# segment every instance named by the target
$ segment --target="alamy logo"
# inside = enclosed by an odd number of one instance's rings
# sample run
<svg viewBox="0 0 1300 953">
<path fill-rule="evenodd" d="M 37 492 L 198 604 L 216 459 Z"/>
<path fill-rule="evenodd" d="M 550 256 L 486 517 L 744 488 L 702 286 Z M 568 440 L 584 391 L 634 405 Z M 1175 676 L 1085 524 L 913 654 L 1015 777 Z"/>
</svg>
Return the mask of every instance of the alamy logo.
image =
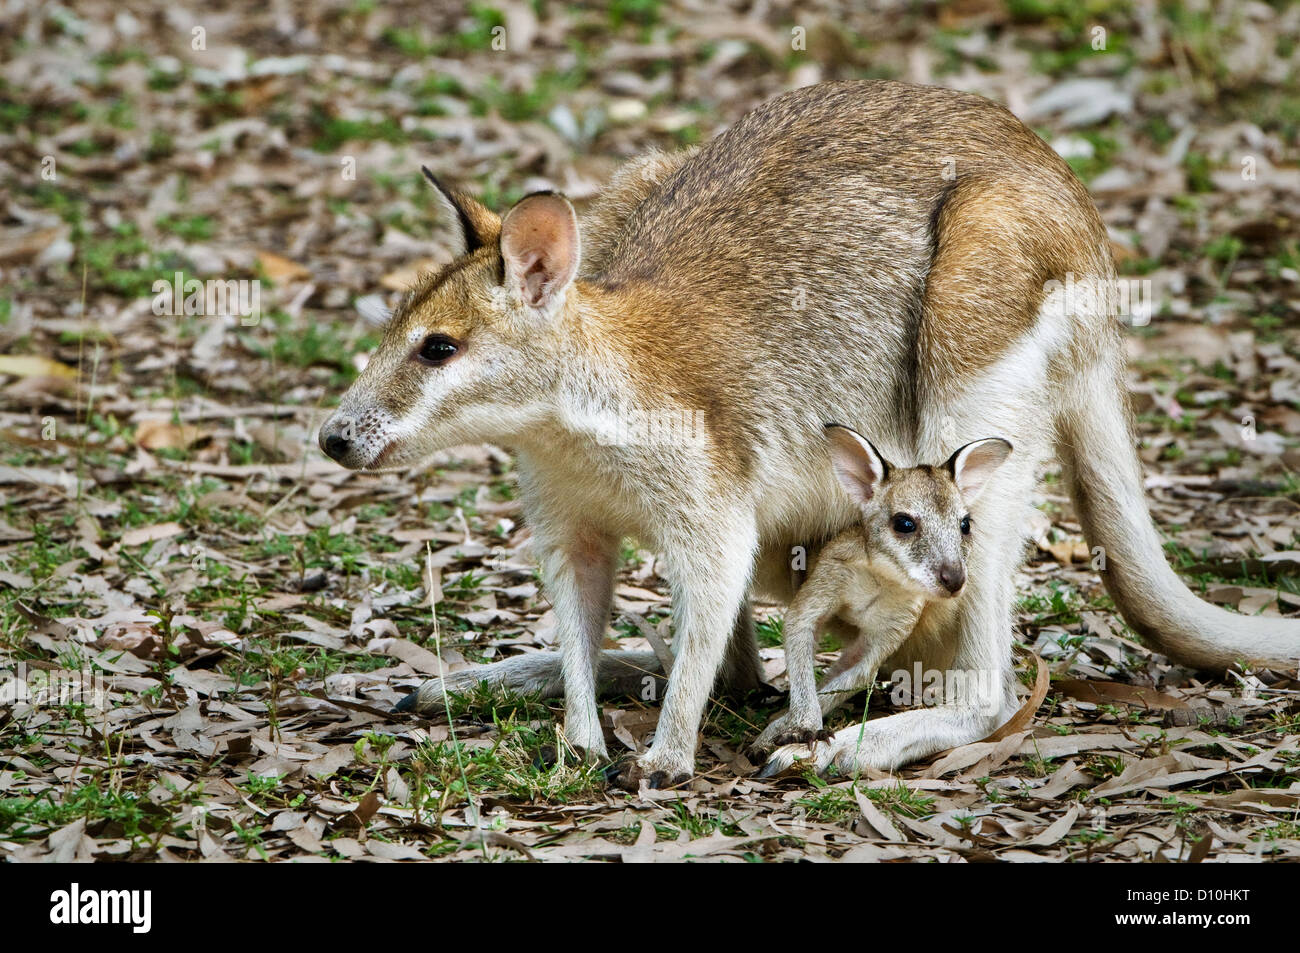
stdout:
<svg viewBox="0 0 1300 953">
<path fill-rule="evenodd" d="M 154 294 L 152 308 L 154 315 L 170 315 L 239 316 L 243 326 L 256 326 L 260 321 L 260 280 L 212 279 L 203 281 L 193 278 L 185 280 L 182 272 L 176 272 L 171 283 L 162 278 L 154 282 L 152 288 Z"/>
<path fill-rule="evenodd" d="M 14 670 L 0 670 L 0 705 L 7 706 L 26 704 L 34 707 L 82 705 L 101 710 L 107 709 L 107 685 L 103 675 L 90 669 L 76 670 L 49 668 L 30 668 L 26 662 L 20 662 Z"/>
<path fill-rule="evenodd" d="M 81 890 L 78 883 L 73 882 L 68 890 L 54 891 L 51 895 L 50 923 L 65 925 L 90 924 L 130 924 L 134 933 L 149 933 L 151 926 L 151 890 Z"/>
<path fill-rule="evenodd" d="M 911 671 L 899 669 L 891 673 L 891 702 L 898 707 L 917 705 L 928 707 L 943 705 L 975 705 L 983 714 L 992 715 L 1000 711 L 1002 703 L 999 687 L 999 673 L 995 670 L 925 669 L 918 660 Z"/>
<path fill-rule="evenodd" d="M 1110 314 L 1134 327 L 1148 326 L 1157 306 L 1151 279 L 1107 278 L 1067 273 L 1064 281 L 1050 280 L 1044 284 L 1044 310 L 1057 316 L 1068 317 L 1083 314 Z"/>
<path fill-rule="evenodd" d="M 705 440 L 705 425 L 704 414 L 701 410 L 677 407 L 646 408 L 620 404 L 613 408 L 602 409 L 597 415 L 595 428 L 597 442 L 604 446 L 637 447 L 701 446 Z"/>
</svg>

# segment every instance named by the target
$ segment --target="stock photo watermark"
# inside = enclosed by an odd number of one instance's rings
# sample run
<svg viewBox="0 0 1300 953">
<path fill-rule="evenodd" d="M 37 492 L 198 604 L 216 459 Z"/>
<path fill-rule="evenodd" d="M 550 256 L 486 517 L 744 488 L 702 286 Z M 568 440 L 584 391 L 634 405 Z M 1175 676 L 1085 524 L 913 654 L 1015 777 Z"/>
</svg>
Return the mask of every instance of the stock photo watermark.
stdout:
<svg viewBox="0 0 1300 953">
<path fill-rule="evenodd" d="M 59 890 L 51 892 L 49 921 L 57 925 L 129 925 L 136 934 L 150 933 L 151 925 L 152 892 L 147 889 L 120 890 L 100 889 L 84 889 L 74 881 L 67 890 Z"/>
<path fill-rule="evenodd" d="M 602 446 L 623 447 L 699 447 L 706 441 L 706 430 L 703 410 L 676 407 L 644 408 L 624 403 L 598 413 L 595 429 L 597 442 Z"/>
<path fill-rule="evenodd" d="M 13 670 L 0 670 L 0 706 L 28 705 L 34 707 L 63 707 L 79 705 L 102 710 L 106 709 L 108 687 L 102 674 L 89 670 L 75 670 L 29 666 L 27 662 L 20 662 Z"/>
<path fill-rule="evenodd" d="M 993 669 L 927 669 L 918 661 L 910 669 L 896 669 L 890 675 L 889 698 L 896 707 L 920 706 L 929 707 L 973 704 L 982 714 L 991 716 L 998 713 L 1002 706 L 1000 673 Z"/>
<path fill-rule="evenodd" d="M 1148 326 L 1157 309 L 1152 279 L 1120 278 L 1101 278 L 1094 276 L 1077 276 L 1072 272 L 1065 275 L 1064 280 L 1054 279 L 1044 283 L 1045 300 L 1044 308 L 1055 316 L 1064 317 L 1085 314 L 1110 314 L 1131 327 Z"/>
<path fill-rule="evenodd" d="M 159 316 L 182 316 L 238 317 L 242 326 L 251 327 L 261 323 L 261 279 L 186 279 L 182 272 L 175 272 L 171 281 L 160 279 L 153 283 L 152 312 Z"/>
</svg>

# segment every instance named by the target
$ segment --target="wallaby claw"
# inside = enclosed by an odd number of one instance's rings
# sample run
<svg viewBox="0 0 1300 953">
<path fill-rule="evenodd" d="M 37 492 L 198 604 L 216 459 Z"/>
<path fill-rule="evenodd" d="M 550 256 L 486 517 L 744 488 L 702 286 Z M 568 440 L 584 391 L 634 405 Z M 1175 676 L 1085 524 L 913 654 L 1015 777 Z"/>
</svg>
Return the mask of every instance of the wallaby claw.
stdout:
<svg viewBox="0 0 1300 953">
<path fill-rule="evenodd" d="M 826 729 L 797 728 L 780 733 L 774 740 L 774 746 L 779 747 L 787 745 L 802 745 L 809 746 L 818 741 L 831 741 L 832 734 Z"/>
<path fill-rule="evenodd" d="M 802 727 L 790 724 L 790 717 L 788 713 L 782 715 L 775 720 L 754 740 L 745 753 L 749 761 L 754 764 L 762 764 L 776 750 L 786 746 L 812 746 L 814 742 L 831 740 L 832 733 L 823 727 Z"/>
<path fill-rule="evenodd" d="M 654 771 L 647 775 L 639 761 L 633 758 L 626 758 L 605 767 L 604 774 L 607 784 L 634 793 L 639 790 L 640 781 L 644 778 L 651 789 L 662 790 L 677 788 L 690 782 L 692 776 L 688 773 L 679 773 L 672 775 L 664 771 Z"/>
</svg>

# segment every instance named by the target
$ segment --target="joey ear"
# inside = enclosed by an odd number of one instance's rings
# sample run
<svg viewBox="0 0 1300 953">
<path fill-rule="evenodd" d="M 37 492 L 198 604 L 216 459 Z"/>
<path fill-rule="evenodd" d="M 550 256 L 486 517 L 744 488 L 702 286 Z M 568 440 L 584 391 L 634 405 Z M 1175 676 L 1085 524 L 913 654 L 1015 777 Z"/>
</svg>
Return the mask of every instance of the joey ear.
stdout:
<svg viewBox="0 0 1300 953">
<path fill-rule="evenodd" d="M 995 437 L 978 440 L 962 446 L 952 454 L 946 465 L 964 500 L 968 504 L 978 497 L 994 473 L 1008 457 L 1012 450 L 1012 444 L 1004 439 Z"/>
<path fill-rule="evenodd" d="M 422 172 L 435 189 L 435 204 L 440 205 L 442 216 L 449 224 L 453 236 L 451 250 L 455 259 L 483 247 L 495 243 L 500 233 L 500 219 L 491 211 L 473 198 L 462 192 L 441 183 L 428 168 L 422 166 Z"/>
<path fill-rule="evenodd" d="M 870 442 L 852 429 L 842 425 L 831 423 L 826 425 L 825 432 L 829 442 L 832 462 L 837 477 L 849 496 L 859 505 L 864 505 L 872 499 L 882 482 L 888 477 L 891 467 Z"/>
<path fill-rule="evenodd" d="M 501 227 L 500 245 L 507 284 L 518 288 L 524 301 L 535 308 L 550 305 L 576 275 L 580 259 L 580 240 L 576 215 L 569 201 L 556 193 L 536 193 L 521 200 L 504 217 Z"/>
</svg>

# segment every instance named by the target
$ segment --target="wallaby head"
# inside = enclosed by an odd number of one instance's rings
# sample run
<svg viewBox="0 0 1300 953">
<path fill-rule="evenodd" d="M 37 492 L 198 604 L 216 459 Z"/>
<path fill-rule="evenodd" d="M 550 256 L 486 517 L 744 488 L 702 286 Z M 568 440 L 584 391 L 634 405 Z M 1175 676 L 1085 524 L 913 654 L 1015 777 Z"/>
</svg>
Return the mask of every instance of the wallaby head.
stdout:
<svg viewBox="0 0 1300 953">
<path fill-rule="evenodd" d="M 868 556 L 876 570 L 888 571 L 898 583 L 928 597 L 954 597 L 962 591 L 966 580 L 966 560 L 972 544 L 973 529 L 969 508 L 1013 449 L 1009 442 L 1000 438 L 986 438 L 962 446 L 941 466 L 895 467 L 888 463 L 868 440 L 848 427 L 830 423 L 826 429 L 833 465 L 840 483 L 860 508 Z"/>
<path fill-rule="evenodd" d="M 577 220 L 570 202 L 555 193 L 537 193 L 520 200 L 502 219 L 468 196 L 440 184 L 426 169 L 444 217 L 453 224 L 453 261 L 414 289 L 395 312 L 375 353 L 320 431 L 319 442 L 326 454 L 351 469 L 410 463 L 437 449 L 465 442 L 509 442 L 546 412 L 546 395 L 555 384 L 565 297 L 579 266 L 580 246 Z"/>
</svg>

